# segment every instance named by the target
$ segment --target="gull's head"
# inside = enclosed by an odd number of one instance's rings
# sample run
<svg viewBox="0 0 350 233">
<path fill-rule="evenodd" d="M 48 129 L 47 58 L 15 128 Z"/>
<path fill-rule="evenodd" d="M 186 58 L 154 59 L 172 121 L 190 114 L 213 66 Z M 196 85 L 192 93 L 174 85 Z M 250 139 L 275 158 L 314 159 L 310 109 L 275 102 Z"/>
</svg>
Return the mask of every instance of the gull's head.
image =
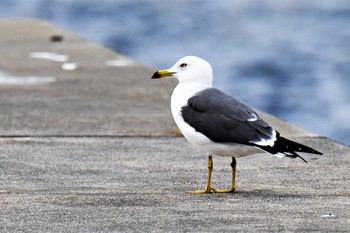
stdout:
<svg viewBox="0 0 350 233">
<path fill-rule="evenodd" d="M 168 69 L 164 70 L 160 70 L 154 73 L 152 79 L 167 77 L 174 77 L 178 79 L 179 83 L 195 82 L 200 83 L 207 84 L 211 86 L 213 77 L 211 65 L 205 60 L 201 58 L 193 56 L 186 56 L 177 61 L 174 66 Z"/>
</svg>

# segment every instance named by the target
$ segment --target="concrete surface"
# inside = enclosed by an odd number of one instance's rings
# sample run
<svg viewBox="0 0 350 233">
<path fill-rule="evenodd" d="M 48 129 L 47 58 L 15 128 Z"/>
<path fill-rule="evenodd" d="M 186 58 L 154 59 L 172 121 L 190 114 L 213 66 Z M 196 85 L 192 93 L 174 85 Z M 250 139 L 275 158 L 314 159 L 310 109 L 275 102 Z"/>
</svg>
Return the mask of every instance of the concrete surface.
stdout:
<svg viewBox="0 0 350 233">
<path fill-rule="evenodd" d="M 322 151 L 324 156 L 303 155 L 310 162 L 306 164 L 300 160 L 280 159 L 264 154 L 260 154 L 238 159 L 237 192 L 232 194 L 188 195 L 184 191 L 203 188 L 206 177 L 206 154 L 193 149 L 182 137 L 173 137 L 179 134 L 170 116 L 169 99 L 174 83 L 169 80 L 156 81 L 148 79 L 154 70 L 120 54 L 84 40 L 71 33 L 40 20 L 0 20 L 0 48 L 3 54 L 0 58 L 0 172 L 0 232 L 238 232 L 242 231 L 255 232 L 350 232 L 350 183 L 349 179 L 350 149 L 346 146 L 296 127 L 262 112 L 263 116 L 284 135 Z M 214 157 L 213 187 L 226 188 L 230 181 L 229 158 Z M 41 51 L 53 52 L 70 56 L 66 63 L 77 63 L 77 70 L 62 70 L 63 63 L 29 57 L 31 53 Z M 55 81 L 34 85 L 23 84 L 23 78 L 42 78 L 53 77 Z M 51 35 L 63 36 L 62 42 L 50 42 Z M 4 79 L 18 80 L 16 84 L 9 85 L 1 82 Z"/>
<path fill-rule="evenodd" d="M 124 57 L 108 49 L 86 41 L 68 32 L 53 26 L 47 22 L 35 20 L 1 20 L 0 25 L 0 47 L 2 55 L 0 57 L 0 71 L 15 77 L 37 77 L 42 79 L 46 77 L 54 77 L 56 81 L 45 85 L 0 85 L 0 103 L 1 107 L 0 120 L 0 131 L 3 136 L 24 135 L 107 135 L 154 135 L 165 134 L 175 127 L 168 110 L 168 106 L 172 87 L 171 82 L 151 82 L 150 77 L 153 73 L 152 69 L 138 63 L 130 58 Z M 29 57 L 32 52 L 48 52 L 69 56 L 67 63 L 77 63 L 77 69 L 72 71 L 61 69 L 63 62 L 57 62 Z M 63 37 L 63 42 L 50 42 L 51 35 L 59 35 Z M 124 66 L 114 66 L 106 65 L 111 61 L 120 61 L 130 65 Z"/>
</svg>

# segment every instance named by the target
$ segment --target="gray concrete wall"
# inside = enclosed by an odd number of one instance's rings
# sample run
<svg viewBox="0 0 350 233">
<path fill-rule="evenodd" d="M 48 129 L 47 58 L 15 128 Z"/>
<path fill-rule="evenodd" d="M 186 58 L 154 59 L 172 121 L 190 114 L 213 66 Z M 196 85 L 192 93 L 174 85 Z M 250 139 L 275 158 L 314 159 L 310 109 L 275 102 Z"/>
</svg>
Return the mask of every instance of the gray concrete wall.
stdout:
<svg viewBox="0 0 350 233">
<path fill-rule="evenodd" d="M 263 153 L 238 159 L 237 176 L 237 192 L 232 194 L 188 195 L 184 191 L 202 188 L 205 184 L 207 155 L 191 147 L 180 135 L 171 117 L 169 105 L 170 95 L 175 83 L 169 80 L 150 80 L 153 69 L 130 58 L 88 41 L 44 21 L 35 19 L 13 20 L 2 19 L 0 23 L 0 167 L 0 209 L 0 232 L 163 232 L 266 231 L 301 231 L 350 232 L 350 184 L 349 177 L 350 149 L 346 146 L 299 128 L 265 113 L 260 114 L 285 136 L 320 150 L 324 155 L 304 155 L 310 163 L 306 164 L 299 160 L 279 159 Z M 226 188 L 230 181 L 229 158 L 214 157 L 213 185 L 218 188 Z M 43 59 L 44 51 L 57 56 Z"/>
</svg>

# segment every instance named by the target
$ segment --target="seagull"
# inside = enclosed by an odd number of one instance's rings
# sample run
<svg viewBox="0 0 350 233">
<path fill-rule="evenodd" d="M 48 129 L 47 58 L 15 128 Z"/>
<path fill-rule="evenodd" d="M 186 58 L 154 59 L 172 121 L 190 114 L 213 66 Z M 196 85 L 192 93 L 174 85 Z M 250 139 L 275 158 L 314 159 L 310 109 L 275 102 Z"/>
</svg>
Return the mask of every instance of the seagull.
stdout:
<svg viewBox="0 0 350 233">
<path fill-rule="evenodd" d="M 231 193 L 235 191 L 236 157 L 241 157 L 251 155 L 263 151 L 278 157 L 299 158 L 305 162 L 308 162 L 295 152 L 302 152 L 322 155 L 322 153 L 316 150 L 283 137 L 267 123 L 250 107 L 236 99 L 213 87 L 213 73 L 211 65 L 204 59 L 194 56 L 186 56 L 177 61 L 174 66 L 166 70 L 159 70 L 152 75 L 151 79 L 158 79 L 166 77 L 172 77 L 177 79 L 178 83 L 173 92 L 171 98 L 171 109 L 172 115 L 178 127 L 186 139 L 194 146 L 208 153 L 208 176 L 206 185 L 203 190 L 189 191 L 190 194 L 220 193 Z M 232 157 L 231 167 L 232 171 L 232 180 L 231 187 L 227 189 L 216 190 L 211 187 L 211 176 L 213 168 L 213 164 L 212 155 L 225 156 Z"/>
</svg>

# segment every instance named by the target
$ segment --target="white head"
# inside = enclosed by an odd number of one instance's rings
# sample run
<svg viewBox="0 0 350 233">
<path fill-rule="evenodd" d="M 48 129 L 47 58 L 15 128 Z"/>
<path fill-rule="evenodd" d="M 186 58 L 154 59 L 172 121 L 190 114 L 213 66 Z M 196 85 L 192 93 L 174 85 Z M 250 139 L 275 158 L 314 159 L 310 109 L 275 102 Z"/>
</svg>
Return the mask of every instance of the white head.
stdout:
<svg viewBox="0 0 350 233">
<path fill-rule="evenodd" d="M 173 66 L 167 70 L 160 70 L 155 73 L 152 77 L 152 79 L 167 77 L 174 77 L 178 79 L 179 83 L 198 82 L 196 83 L 207 84 L 212 86 L 213 77 L 212 68 L 208 62 L 201 58 L 193 56 L 186 56 L 177 61 L 174 66 Z"/>
</svg>

